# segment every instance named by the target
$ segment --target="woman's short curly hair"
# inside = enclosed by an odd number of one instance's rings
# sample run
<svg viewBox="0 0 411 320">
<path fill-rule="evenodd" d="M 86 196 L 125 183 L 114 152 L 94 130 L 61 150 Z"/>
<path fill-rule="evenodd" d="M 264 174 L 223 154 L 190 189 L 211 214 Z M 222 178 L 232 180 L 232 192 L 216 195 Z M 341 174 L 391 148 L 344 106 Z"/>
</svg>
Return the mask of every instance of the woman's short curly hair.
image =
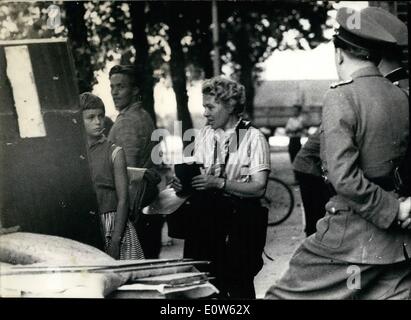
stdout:
<svg viewBox="0 0 411 320">
<path fill-rule="evenodd" d="M 246 100 L 245 87 L 237 82 L 220 76 L 218 76 L 204 81 L 202 87 L 202 94 L 206 95 L 210 95 L 215 97 L 216 102 L 221 103 L 224 105 L 229 105 L 234 107 L 234 111 L 236 114 L 240 114 L 244 111 Z"/>
</svg>

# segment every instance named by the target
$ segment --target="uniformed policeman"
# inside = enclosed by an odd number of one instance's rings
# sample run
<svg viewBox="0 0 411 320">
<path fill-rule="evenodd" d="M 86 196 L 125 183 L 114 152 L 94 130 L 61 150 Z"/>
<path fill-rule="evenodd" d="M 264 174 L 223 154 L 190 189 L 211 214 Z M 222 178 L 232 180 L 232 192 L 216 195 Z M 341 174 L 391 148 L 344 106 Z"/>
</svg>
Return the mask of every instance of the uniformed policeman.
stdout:
<svg viewBox="0 0 411 320">
<path fill-rule="evenodd" d="M 409 107 L 407 95 L 380 74 L 376 66 L 380 59 L 382 51 L 396 44 L 395 38 L 364 12 L 358 25 L 351 23 L 360 12 L 341 7 L 337 13 L 338 28 L 334 37 L 336 66 L 341 82 L 331 87 L 325 95 L 321 133 L 321 154 L 322 166 L 329 182 L 335 192 L 326 205 L 326 215 L 317 224 L 317 232 L 306 239 L 293 255 L 288 269 L 281 279 L 267 291 L 266 298 L 281 299 L 409 299 L 411 288 L 411 270 L 403 254 L 403 246 L 411 247 L 410 217 L 411 198 L 399 199 L 394 190 L 393 172 L 399 159 L 404 156 L 409 137 Z"/>
<path fill-rule="evenodd" d="M 300 187 L 300 191 L 304 208 L 305 220 L 305 233 L 308 236 L 316 232 L 316 222 L 325 215 L 325 205 L 329 199 L 328 191 L 321 177 L 321 168 L 319 151 L 320 145 L 319 132 L 308 137 L 308 140 L 297 155 L 293 164 L 294 170 Z M 407 71 L 402 65 L 403 49 L 408 46 L 408 30 L 406 25 L 395 16 L 383 9 L 378 7 L 368 7 L 360 11 L 360 17 L 365 14 L 371 18 L 395 38 L 396 42 L 394 46 L 388 47 L 381 52 L 381 59 L 378 68 L 382 74 L 394 84 L 409 92 L 409 77 Z M 409 195 L 411 189 L 410 168 L 408 163 L 411 163 L 410 158 L 411 148 L 408 147 L 407 154 L 400 172 L 403 185 L 404 194 Z"/>
<path fill-rule="evenodd" d="M 304 208 L 305 220 L 305 233 L 308 236 L 316 232 L 316 222 L 325 215 L 325 205 L 329 198 L 328 191 L 322 180 L 320 160 L 319 152 L 320 146 L 319 132 L 309 136 L 306 143 L 297 155 L 293 163 L 294 171 L 300 187 L 300 191 Z M 362 15 L 368 15 L 368 19 L 372 19 L 394 37 L 396 41 L 395 45 L 386 47 L 381 53 L 381 59 L 378 68 L 382 74 L 394 84 L 409 92 L 409 76 L 402 64 L 403 51 L 408 45 L 408 30 L 406 25 L 398 18 L 382 8 L 376 7 L 368 7 L 360 11 L 360 20 Z M 409 195 L 411 189 L 410 168 L 408 164 L 401 167 L 401 175 L 404 194 Z M 404 163 L 411 163 L 411 150 L 409 146 Z"/>
</svg>

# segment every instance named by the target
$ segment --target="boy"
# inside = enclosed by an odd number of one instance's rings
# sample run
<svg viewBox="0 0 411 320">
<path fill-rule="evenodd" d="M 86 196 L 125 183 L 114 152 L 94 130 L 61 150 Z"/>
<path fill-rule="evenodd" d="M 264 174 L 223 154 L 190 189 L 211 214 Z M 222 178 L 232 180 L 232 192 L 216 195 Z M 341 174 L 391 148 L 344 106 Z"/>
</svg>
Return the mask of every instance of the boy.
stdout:
<svg viewBox="0 0 411 320">
<path fill-rule="evenodd" d="M 124 151 L 119 147 L 113 144 L 109 143 L 103 133 L 104 127 L 105 108 L 101 99 L 93 94 L 87 92 L 80 95 L 80 106 L 83 112 L 83 118 L 87 139 L 90 166 L 92 178 L 97 197 L 98 202 L 101 226 L 105 243 L 105 251 L 111 256 L 116 259 L 126 260 L 137 259 L 145 259 L 135 229 L 128 219 L 129 210 L 127 166 Z"/>
</svg>

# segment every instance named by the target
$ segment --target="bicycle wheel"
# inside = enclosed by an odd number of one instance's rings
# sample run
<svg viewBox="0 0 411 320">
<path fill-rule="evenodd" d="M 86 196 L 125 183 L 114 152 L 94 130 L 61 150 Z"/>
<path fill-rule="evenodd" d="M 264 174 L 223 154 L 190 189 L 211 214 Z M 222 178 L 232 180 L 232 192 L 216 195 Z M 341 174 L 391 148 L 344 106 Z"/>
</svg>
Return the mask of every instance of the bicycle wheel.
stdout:
<svg viewBox="0 0 411 320">
<path fill-rule="evenodd" d="M 269 177 L 268 180 L 267 187 L 265 195 L 262 200 L 262 204 L 269 209 L 268 222 L 268 226 L 274 226 L 279 224 L 283 222 L 288 219 L 292 212 L 294 207 L 294 197 L 291 189 L 282 180 L 273 177 Z"/>
</svg>

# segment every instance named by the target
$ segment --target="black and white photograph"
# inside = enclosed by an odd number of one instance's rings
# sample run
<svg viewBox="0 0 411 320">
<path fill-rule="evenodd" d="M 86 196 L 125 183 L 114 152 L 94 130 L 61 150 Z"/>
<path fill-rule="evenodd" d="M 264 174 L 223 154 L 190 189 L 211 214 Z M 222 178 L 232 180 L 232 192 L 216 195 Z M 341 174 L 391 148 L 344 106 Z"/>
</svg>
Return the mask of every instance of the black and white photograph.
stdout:
<svg viewBox="0 0 411 320">
<path fill-rule="evenodd" d="M 408 18 L 411 1 L 266 1 L 242 0 L 151 1 L 1 1 L 0 6 L 0 300 L 77 299 L 167 301 L 152 308 L 160 318 L 225 316 L 256 317 L 253 301 L 275 306 L 274 300 L 411 300 L 411 219 Z"/>
</svg>

